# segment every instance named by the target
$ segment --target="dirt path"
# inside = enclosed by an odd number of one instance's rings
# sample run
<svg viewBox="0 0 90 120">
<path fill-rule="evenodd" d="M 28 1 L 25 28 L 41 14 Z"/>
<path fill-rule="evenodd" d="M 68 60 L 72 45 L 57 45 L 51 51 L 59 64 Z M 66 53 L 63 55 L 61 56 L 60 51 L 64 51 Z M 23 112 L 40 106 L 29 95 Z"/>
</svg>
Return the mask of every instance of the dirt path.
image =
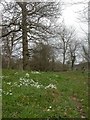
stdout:
<svg viewBox="0 0 90 120">
<path fill-rule="evenodd" d="M 74 95 L 72 96 L 71 97 L 71 98 L 75 104 L 77 109 L 80 114 L 81 118 L 86 118 L 86 115 L 83 109 L 83 107 L 81 101 L 77 98 L 78 97 Z"/>
</svg>

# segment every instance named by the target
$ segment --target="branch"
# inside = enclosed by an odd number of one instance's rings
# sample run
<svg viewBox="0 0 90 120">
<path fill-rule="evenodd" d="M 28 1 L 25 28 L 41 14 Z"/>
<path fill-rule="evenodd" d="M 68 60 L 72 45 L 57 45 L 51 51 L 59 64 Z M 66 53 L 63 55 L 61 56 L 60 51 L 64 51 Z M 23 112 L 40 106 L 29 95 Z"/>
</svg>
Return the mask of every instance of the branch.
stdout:
<svg viewBox="0 0 90 120">
<path fill-rule="evenodd" d="M 20 27 L 18 30 L 13 30 L 9 32 L 8 33 L 1 36 L 0 37 L 0 38 L 5 37 L 6 37 L 11 34 L 11 33 L 20 31 Z"/>
</svg>

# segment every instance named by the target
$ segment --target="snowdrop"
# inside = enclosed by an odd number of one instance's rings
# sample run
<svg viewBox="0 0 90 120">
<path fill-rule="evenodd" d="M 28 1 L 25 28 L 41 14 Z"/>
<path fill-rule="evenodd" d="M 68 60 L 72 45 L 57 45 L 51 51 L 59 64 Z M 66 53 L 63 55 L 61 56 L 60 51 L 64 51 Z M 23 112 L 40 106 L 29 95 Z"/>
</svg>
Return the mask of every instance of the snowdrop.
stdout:
<svg viewBox="0 0 90 120">
<path fill-rule="evenodd" d="M 21 82 L 20 85 L 21 86 L 22 86 Z"/>
<path fill-rule="evenodd" d="M 7 82 L 8 85 L 11 85 L 11 82 Z"/>
<path fill-rule="evenodd" d="M 28 85 L 38 88 L 43 87 L 43 85 L 41 85 L 37 82 L 36 82 L 32 79 L 22 78 L 18 79 L 20 80 L 19 83 L 15 84 L 17 83 L 13 83 L 19 87 L 23 86 L 21 85 L 30 86 Z M 28 76 L 28 73 L 26 73 L 27 75 L 25 76 Z"/>
<path fill-rule="evenodd" d="M 36 71 L 31 71 L 32 74 L 40 74 L 40 72 Z"/>
<path fill-rule="evenodd" d="M 28 83 L 29 81 L 29 80 L 28 78 L 27 80 L 24 81 Z"/>
<path fill-rule="evenodd" d="M 9 94 L 10 95 L 12 95 L 11 91 Z"/>
<path fill-rule="evenodd" d="M 20 81 L 24 80 L 22 79 L 24 78 L 20 78 Z"/>
<path fill-rule="evenodd" d="M 85 116 L 81 116 L 81 118 L 87 118 Z"/>
<path fill-rule="evenodd" d="M 17 87 L 21 87 L 19 84 Z"/>
<path fill-rule="evenodd" d="M 40 85 L 37 85 L 37 88 L 40 88 Z"/>
<path fill-rule="evenodd" d="M 29 74 L 27 72 L 25 76 L 28 77 L 29 77 Z"/>
<path fill-rule="evenodd" d="M 50 111 L 50 109 L 47 109 L 47 111 Z"/>
<path fill-rule="evenodd" d="M 34 83 L 37 85 L 38 85 L 38 82 Z"/>
<path fill-rule="evenodd" d="M 49 84 L 49 85 L 45 87 L 45 89 L 52 88 L 57 89 L 55 85 L 51 84 Z"/>
<path fill-rule="evenodd" d="M 19 84 L 16 82 L 14 82 L 13 86 L 17 86 Z"/>
<path fill-rule="evenodd" d="M 7 92 L 6 95 L 9 95 L 9 92 Z"/>
<path fill-rule="evenodd" d="M 39 74 L 41 73 L 37 71 L 34 73 Z"/>
<path fill-rule="evenodd" d="M 28 86 L 28 84 L 25 84 L 25 86 Z"/>
<path fill-rule="evenodd" d="M 49 106 L 50 110 L 52 107 L 53 106 Z"/>
<path fill-rule="evenodd" d="M 30 81 L 31 83 L 35 83 L 35 82 L 32 78 Z"/>
</svg>

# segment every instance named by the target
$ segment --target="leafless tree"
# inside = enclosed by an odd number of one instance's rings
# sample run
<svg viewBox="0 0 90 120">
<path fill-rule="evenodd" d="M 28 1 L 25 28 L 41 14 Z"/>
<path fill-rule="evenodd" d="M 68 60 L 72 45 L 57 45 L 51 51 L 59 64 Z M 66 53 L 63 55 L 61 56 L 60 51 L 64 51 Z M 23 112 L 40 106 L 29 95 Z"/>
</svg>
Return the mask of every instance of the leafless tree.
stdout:
<svg viewBox="0 0 90 120">
<path fill-rule="evenodd" d="M 76 60 L 78 48 L 80 47 L 80 45 L 79 41 L 78 41 L 74 39 L 72 39 L 71 41 L 70 39 L 69 46 L 69 51 L 68 51 L 71 63 L 71 70 L 75 69 L 74 68 L 74 65 Z"/>
<path fill-rule="evenodd" d="M 69 44 L 69 43 L 71 40 L 72 39 L 75 37 L 75 30 L 71 28 L 69 29 L 65 26 L 63 26 L 59 28 L 57 33 L 59 38 L 59 46 L 60 48 L 59 49 L 61 50 L 63 57 L 63 65 L 65 65 L 67 52 L 68 52 Z"/>
<path fill-rule="evenodd" d="M 84 2 L 84 6 L 82 10 L 82 11 L 79 12 L 79 16 L 81 17 L 78 18 L 80 22 L 84 24 L 85 25 L 86 25 L 87 30 L 85 29 L 81 26 L 82 32 L 83 30 L 83 36 L 84 34 L 82 41 L 85 41 L 83 42 L 82 43 L 82 51 L 83 51 L 82 55 L 84 59 L 88 62 L 90 62 L 90 1 L 89 1 L 85 3 Z"/>
<path fill-rule="evenodd" d="M 47 35 L 48 37 L 51 33 L 52 35 L 52 30 L 50 29 L 51 25 L 51 20 L 58 16 L 59 14 L 60 16 L 60 12 L 57 12 L 60 10 L 59 5 L 60 7 L 59 3 L 51 2 L 28 2 L 20 2 L 16 1 L 16 3 L 14 2 L 13 4 L 12 2 L 8 4 L 9 3 L 3 2 L 2 4 L 4 5 L 4 9 L 5 11 L 3 15 L 4 23 L 3 21 L 2 27 L 7 29 L 7 31 L 5 32 L 3 32 L 2 36 L 3 38 L 7 38 L 7 36 L 9 36 L 13 33 L 19 34 L 17 40 L 21 39 L 22 41 L 23 55 L 22 53 L 23 59 L 23 70 L 28 69 L 29 55 L 29 49 L 28 45 L 31 40 L 33 40 L 35 41 L 43 39 L 43 40 L 47 40 Z M 47 20 L 49 22 L 44 22 Z M 44 21 L 43 23 L 41 22 Z M 46 24 L 47 23 L 49 24 Z"/>
</svg>

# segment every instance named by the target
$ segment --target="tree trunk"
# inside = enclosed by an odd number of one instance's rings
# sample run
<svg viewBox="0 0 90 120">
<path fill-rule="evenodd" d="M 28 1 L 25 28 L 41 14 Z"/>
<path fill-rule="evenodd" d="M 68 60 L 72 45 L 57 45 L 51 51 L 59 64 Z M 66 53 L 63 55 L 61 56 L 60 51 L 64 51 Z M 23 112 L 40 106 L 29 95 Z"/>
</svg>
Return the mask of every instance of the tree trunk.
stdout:
<svg viewBox="0 0 90 120">
<path fill-rule="evenodd" d="M 64 48 L 63 57 L 63 66 L 62 70 L 64 71 L 65 67 L 64 69 L 65 63 L 65 50 Z"/>
<path fill-rule="evenodd" d="M 65 53 L 63 56 L 63 67 L 65 63 Z"/>
<path fill-rule="evenodd" d="M 26 2 L 24 2 L 22 8 L 22 40 L 23 44 L 22 42 L 23 46 L 23 70 L 27 70 L 28 69 L 29 55 L 28 50 L 28 46 L 27 33 L 27 15 Z"/>
<path fill-rule="evenodd" d="M 74 56 L 76 55 L 72 56 L 72 60 L 71 69 L 72 71 L 74 69 L 74 65 L 76 56 Z"/>
<path fill-rule="evenodd" d="M 73 70 L 74 66 L 74 61 L 72 61 L 71 70 Z"/>
<path fill-rule="evenodd" d="M 10 56 L 8 56 L 7 63 L 7 69 L 10 69 L 11 68 L 10 64 L 11 66 L 10 62 L 11 64 L 11 60 Z"/>
<path fill-rule="evenodd" d="M 65 59 L 66 55 L 66 51 L 65 42 L 63 38 L 64 49 L 63 47 L 63 68 L 64 70 L 65 61 L 66 57 Z"/>
</svg>

